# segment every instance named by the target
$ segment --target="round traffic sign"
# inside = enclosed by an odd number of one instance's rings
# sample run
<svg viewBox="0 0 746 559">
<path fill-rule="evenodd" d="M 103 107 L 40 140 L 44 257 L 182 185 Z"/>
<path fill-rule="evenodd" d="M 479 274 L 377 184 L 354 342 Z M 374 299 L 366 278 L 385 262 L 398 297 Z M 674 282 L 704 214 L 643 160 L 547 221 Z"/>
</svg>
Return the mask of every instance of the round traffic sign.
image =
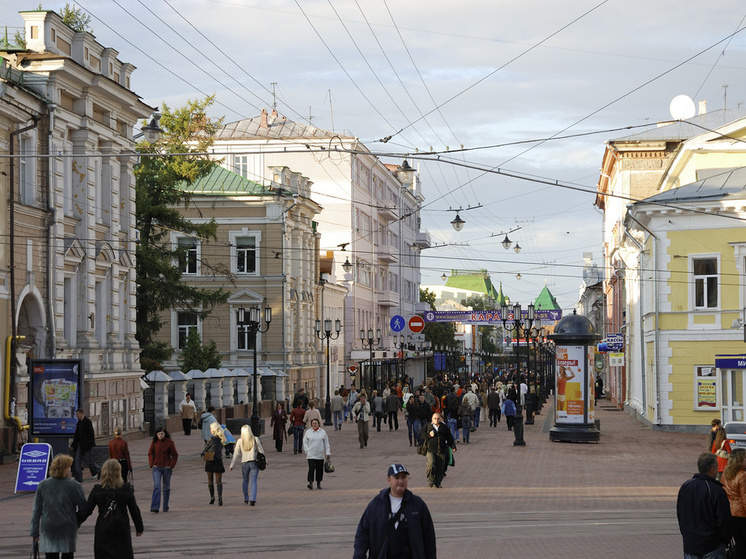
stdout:
<svg viewBox="0 0 746 559">
<path fill-rule="evenodd" d="M 409 330 L 414 333 L 419 333 L 423 331 L 425 326 L 425 323 L 423 318 L 419 316 L 414 316 L 409 319 L 408 324 Z"/>
</svg>

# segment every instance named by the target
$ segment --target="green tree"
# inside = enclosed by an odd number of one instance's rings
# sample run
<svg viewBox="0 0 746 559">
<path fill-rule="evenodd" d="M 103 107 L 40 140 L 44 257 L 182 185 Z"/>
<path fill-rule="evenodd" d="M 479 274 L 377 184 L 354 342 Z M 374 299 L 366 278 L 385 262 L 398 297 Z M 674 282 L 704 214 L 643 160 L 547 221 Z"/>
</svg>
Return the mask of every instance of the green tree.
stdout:
<svg viewBox="0 0 746 559">
<path fill-rule="evenodd" d="M 146 370 L 160 369 L 162 361 L 170 357 L 172 350 L 167 343 L 154 339 L 163 324 L 163 312 L 176 307 L 194 313 L 203 320 L 216 305 L 224 303 L 229 295 L 224 289 L 202 289 L 186 283 L 182 279 L 182 268 L 175 264 L 185 259 L 186 247 L 172 247 L 170 235 L 172 230 L 205 242 L 214 239 L 217 225 L 214 220 L 203 224 L 194 223 L 182 217 L 178 206 L 188 206 L 190 197 L 183 187 L 206 175 L 216 163 L 204 155 L 212 144 L 215 133 L 222 125 L 222 119 L 216 120 L 207 116 L 206 111 L 213 101 L 214 96 L 191 102 L 173 111 L 165 104 L 159 124 L 164 131 L 160 140 L 152 144 L 143 141 L 138 146 L 142 161 L 135 167 L 136 185 L 136 225 L 141 237 L 137 245 L 137 285 L 137 338 L 141 347 L 141 366 Z M 202 273 L 225 274 L 226 268 L 222 265 L 213 265 L 202 259 Z"/>
<path fill-rule="evenodd" d="M 77 7 L 67 2 L 59 14 L 66 25 L 77 32 L 90 32 L 89 24 L 92 17 L 81 8 Z M 41 4 L 38 8 L 41 9 Z"/>
<path fill-rule="evenodd" d="M 215 343 L 212 339 L 207 345 L 203 345 L 201 339 L 199 332 L 196 328 L 190 328 L 188 333 L 185 347 L 180 365 L 182 371 L 189 371 L 193 369 L 197 369 L 204 371 L 210 368 L 219 368 L 223 363 Z"/>
<path fill-rule="evenodd" d="M 424 332 L 426 341 L 430 342 L 433 346 L 438 345 L 451 346 L 455 345 L 455 324 L 451 322 L 429 322 L 425 324 Z M 435 311 L 435 304 L 436 294 L 430 290 L 420 288 L 420 302 L 427 302 L 430 306 L 431 310 Z"/>
</svg>

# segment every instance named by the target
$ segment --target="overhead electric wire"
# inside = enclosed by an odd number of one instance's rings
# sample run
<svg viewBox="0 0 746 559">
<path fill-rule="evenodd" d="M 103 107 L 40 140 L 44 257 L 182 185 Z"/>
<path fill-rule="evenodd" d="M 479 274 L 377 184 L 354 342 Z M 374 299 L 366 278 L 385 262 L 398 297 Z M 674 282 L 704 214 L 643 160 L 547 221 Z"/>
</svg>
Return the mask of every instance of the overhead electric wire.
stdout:
<svg viewBox="0 0 746 559">
<path fill-rule="evenodd" d="M 365 100 L 379 116 L 389 127 L 393 128 L 393 126 L 388 120 L 384 114 L 379 111 L 363 90 L 357 83 L 328 45 L 318 30 L 313 24 L 308 16 L 301 6 L 299 0 L 294 1 L 312 29 L 328 52 L 343 72 Z"/>
<path fill-rule="evenodd" d="M 582 19 L 608 2 L 610 0 L 603 0 L 603 1 L 555 31 L 510 60 L 451 97 L 431 110 L 419 119 L 417 119 L 411 124 L 388 136 L 384 139 L 378 141 L 383 142 L 399 134 L 425 117 L 451 102 L 465 93 L 478 85 L 517 60 L 534 50 L 566 29 Z"/>
<path fill-rule="evenodd" d="M 176 78 L 205 97 L 209 97 L 211 95 L 203 91 L 192 82 L 175 73 L 169 68 L 154 58 L 117 31 L 116 30 L 94 14 L 87 8 L 78 1 L 77 4 L 86 11 L 85 12 L 90 15 L 128 44 L 139 52 L 146 58 L 150 60 Z M 238 112 L 216 99 L 216 103 L 229 111 L 241 115 Z"/>
<path fill-rule="evenodd" d="M 707 74 L 703 80 L 699 87 L 693 96 L 694 99 L 696 99 L 702 89 L 712 73 L 715 69 L 717 65 L 721 58 L 725 56 L 725 52 L 730 44 L 733 37 L 732 35 L 726 44 L 723 49 L 720 55 L 716 59 L 710 68 Z M 737 30 L 743 23 L 746 18 L 746 14 L 744 16 L 736 27 Z"/>
<path fill-rule="evenodd" d="M 271 91 L 251 74 L 246 71 L 244 65 L 240 64 L 195 26 L 167 0 L 162 1 L 167 5 L 182 19 L 217 50 L 237 67 L 241 72 L 274 97 L 275 93 Z M 300 118 L 307 122 L 310 126 L 311 124 L 310 120 L 305 118 L 288 103 L 283 100 L 278 98 L 282 103 L 286 107 Z M 241 84 L 246 89 L 256 96 L 257 95 Z M 236 80 L 237 83 L 241 83 Z"/>
</svg>

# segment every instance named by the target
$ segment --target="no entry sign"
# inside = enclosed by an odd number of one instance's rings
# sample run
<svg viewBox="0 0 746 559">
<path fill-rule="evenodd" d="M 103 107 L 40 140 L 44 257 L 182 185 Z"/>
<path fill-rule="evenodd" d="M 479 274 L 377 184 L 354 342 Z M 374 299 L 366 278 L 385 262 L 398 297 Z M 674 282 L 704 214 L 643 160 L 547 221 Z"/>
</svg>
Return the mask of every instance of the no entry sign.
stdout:
<svg viewBox="0 0 746 559">
<path fill-rule="evenodd" d="M 424 329 L 425 323 L 423 318 L 418 316 L 414 316 L 409 319 L 408 324 L 409 330 L 414 333 L 421 333 Z"/>
</svg>

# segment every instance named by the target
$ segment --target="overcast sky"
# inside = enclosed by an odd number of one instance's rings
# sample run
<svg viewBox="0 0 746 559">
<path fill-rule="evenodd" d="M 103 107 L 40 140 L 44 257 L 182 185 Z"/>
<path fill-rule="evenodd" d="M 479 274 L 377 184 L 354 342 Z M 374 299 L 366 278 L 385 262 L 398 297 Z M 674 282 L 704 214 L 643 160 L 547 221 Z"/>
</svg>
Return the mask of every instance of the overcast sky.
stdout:
<svg viewBox="0 0 746 559">
<path fill-rule="evenodd" d="M 486 269 L 511 299 L 524 305 L 535 299 L 546 281 L 565 311 L 576 303 L 582 279 L 583 252 L 592 252 L 597 263 L 602 264 L 601 214 L 592 204 L 605 142 L 637 131 L 669 118 L 669 102 L 680 93 L 707 102 L 709 111 L 738 106 L 745 98 L 746 3 L 734 0 L 608 0 L 574 1 L 434 0 L 87 0 L 77 3 L 92 15 L 91 28 L 98 41 L 119 51 L 119 58 L 138 67 L 130 85 L 148 104 L 176 106 L 209 93 L 218 94 L 214 112 L 229 122 L 257 115 L 262 108 L 272 109 L 274 81 L 279 114 L 329 130 L 348 131 L 388 163 L 400 163 L 405 156 L 420 169 L 425 202 L 421 225 L 432 234 L 433 244 L 460 243 L 422 252 L 422 284 L 442 284 L 441 275 L 453 269 Z M 468 167 L 499 169 L 581 187 L 584 192 L 482 172 Z M 39 2 L 0 1 L 10 32 L 22 24 L 18 9 L 34 9 Z M 466 224 L 459 234 L 451 229 L 452 208 L 478 206 L 482 208 L 460 212 Z M 518 255 L 499 245 L 506 230 L 522 228 L 508 236 L 524 248 Z M 506 146 L 511 143 L 579 134 L 583 136 Z M 65 2 L 41 2 L 44 8 L 59 10 Z M 441 153 L 436 163 L 430 151 Z"/>
</svg>

